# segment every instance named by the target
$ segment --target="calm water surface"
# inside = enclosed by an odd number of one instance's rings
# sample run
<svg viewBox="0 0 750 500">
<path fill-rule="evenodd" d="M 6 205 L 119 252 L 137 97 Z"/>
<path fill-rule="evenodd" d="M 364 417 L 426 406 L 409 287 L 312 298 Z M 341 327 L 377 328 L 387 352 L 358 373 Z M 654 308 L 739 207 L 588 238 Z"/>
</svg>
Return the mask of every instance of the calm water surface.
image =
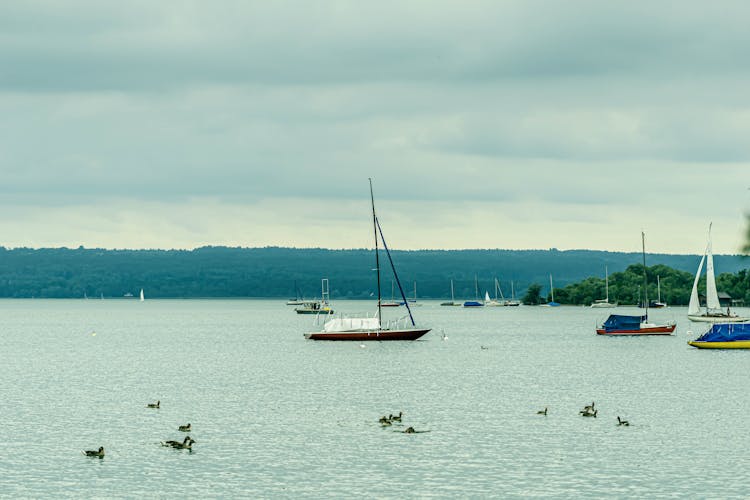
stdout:
<svg viewBox="0 0 750 500">
<path fill-rule="evenodd" d="M 746 497 L 750 491 L 745 420 L 750 413 L 747 379 L 750 368 L 750 351 L 699 351 L 685 343 L 705 327 L 687 322 L 685 308 L 651 311 L 654 320 L 677 319 L 676 335 L 664 338 L 604 338 L 594 335 L 594 325 L 609 312 L 574 307 L 461 309 L 430 304 L 414 309 L 418 320 L 436 329 L 417 342 L 328 343 L 303 340 L 303 332 L 311 330 L 311 316 L 298 316 L 283 301 L 119 300 L 3 300 L 0 304 L 4 327 L 1 335 L 0 497 L 327 497 L 516 497 Z M 182 440 L 177 425 L 192 423 L 193 453 L 161 447 L 160 440 Z M 380 428 L 378 417 L 403 410 L 403 427 Z M 373 303 L 338 301 L 335 308 L 351 312 L 374 307 Z M 578 410 L 593 400 L 599 410 L 597 419 L 578 417 Z M 107 455 L 102 460 L 83 457 L 79 450 L 105 447 Z M 428 432 L 410 435 L 397 432 L 407 425 Z M 630 420 L 631 427 L 616 427 L 617 415 Z M 161 399 L 159 411 L 144 407 Z M 548 406 L 546 418 L 535 412 Z"/>
</svg>

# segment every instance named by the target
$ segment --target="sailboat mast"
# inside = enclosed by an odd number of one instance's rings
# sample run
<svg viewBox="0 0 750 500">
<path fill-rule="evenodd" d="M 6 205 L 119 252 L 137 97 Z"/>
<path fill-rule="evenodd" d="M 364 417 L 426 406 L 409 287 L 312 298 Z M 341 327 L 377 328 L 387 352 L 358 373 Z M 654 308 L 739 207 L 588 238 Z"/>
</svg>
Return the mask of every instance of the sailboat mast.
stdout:
<svg viewBox="0 0 750 500">
<path fill-rule="evenodd" d="M 644 267 L 643 274 L 644 300 L 644 306 L 646 310 L 646 319 L 648 316 L 648 308 L 649 304 L 647 288 L 647 276 L 645 250 L 645 234 L 646 233 L 642 232 L 642 247 L 643 269 Z"/>
<path fill-rule="evenodd" d="M 453 303 L 455 301 L 454 294 L 454 284 L 452 278 L 451 281 L 451 299 Z"/>
<path fill-rule="evenodd" d="M 554 292 L 553 285 L 552 276 L 551 274 L 549 275 L 550 281 L 550 288 L 551 302 L 554 303 Z"/>
<path fill-rule="evenodd" d="M 608 269 L 606 265 L 605 268 L 605 299 L 607 303 L 609 302 L 608 297 L 609 299 L 608 292 Z"/>
<path fill-rule="evenodd" d="M 375 245 L 376 273 L 377 271 L 377 286 L 378 300 L 377 304 L 378 310 L 378 325 L 382 325 L 381 296 L 380 269 L 379 263 L 378 240 L 378 232 L 377 221 L 374 203 L 374 198 L 371 178 L 368 178 L 370 187 L 373 221 Z"/>
</svg>

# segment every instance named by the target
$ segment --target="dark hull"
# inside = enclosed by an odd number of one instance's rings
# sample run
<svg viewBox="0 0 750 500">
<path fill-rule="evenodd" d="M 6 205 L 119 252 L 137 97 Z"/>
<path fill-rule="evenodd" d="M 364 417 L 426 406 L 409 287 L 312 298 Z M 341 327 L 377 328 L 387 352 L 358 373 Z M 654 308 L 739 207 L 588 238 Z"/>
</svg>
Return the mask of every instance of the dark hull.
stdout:
<svg viewBox="0 0 750 500">
<path fill-rule="evenodd" d="M 409 341 L 417 339 L 430 331 L 430 329 L 404 329 L 400 330 L 361 331 L 345 332 L 316 332 L 305 334 L 305 339 L 316 340 L 341 341 Z"/>
</svg>

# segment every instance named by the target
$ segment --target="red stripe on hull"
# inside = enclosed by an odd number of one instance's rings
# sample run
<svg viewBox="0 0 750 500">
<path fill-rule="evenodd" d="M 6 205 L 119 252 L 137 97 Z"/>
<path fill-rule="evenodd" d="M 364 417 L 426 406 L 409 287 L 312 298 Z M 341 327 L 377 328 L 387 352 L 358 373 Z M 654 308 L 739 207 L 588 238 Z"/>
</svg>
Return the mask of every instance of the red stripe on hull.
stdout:
<svg viewBox="0 0 750 500">
<path fill-rule="evenodd" d="M 408 341 L 415 340 L 422 336 L 430 331 L 430 329 L 412 329 L 408 330 L 394 330 L 382 331 L 360 332 L 319 332 L 306 334 L 305 338 L 312 340 L 347 341 Z"/>
<path fill-rule="evenodd" d="M 637 329 L 639 330 L 613 330 L 597 329 L 596 333 L 600 335 L 609 335 L 613 336 L 620 335 L 628 336 L 641 335 L 667 335 L 672 333 L 675 329 L 677 325 L 669 325 L 660 327 Z"/>
</svg>

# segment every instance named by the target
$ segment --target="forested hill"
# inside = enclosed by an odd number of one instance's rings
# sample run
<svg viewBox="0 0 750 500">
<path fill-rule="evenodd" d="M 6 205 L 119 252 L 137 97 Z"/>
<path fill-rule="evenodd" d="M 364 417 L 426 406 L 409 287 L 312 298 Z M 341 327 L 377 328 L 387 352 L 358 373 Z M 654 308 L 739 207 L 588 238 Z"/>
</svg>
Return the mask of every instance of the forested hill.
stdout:
<svg viewBox="0 0 750 500">
<path fill-rule="evenodd" d="M 320 278 L 329 278 L 333 298 L 366 298 L 376 291 L 373 250 L 335 250 L 321 249 L 205 247 L 193 250 L 134 250 L 72 249 L 7 249 L 0 247 L 0 297 L 38 297 L 65 298 L 136 295 L 142 287 L 148 297 L 293 297 L 295 280 L 305 297 L 320 296 Z M 450 295 L 450 279 L 454 280 L 456 298 L 474 297 L 474 275 L 478 277 L 480 290 L 492 289 L 492 279 L 498 276 L 505 294 L 510 293 L 510 279 L 516 283 L 516 295 L 522 295 L 529 283 L 538 283 L 548 288 L 551 273 L 556 288 L 593 276 L 603 278 L 605 264 L 613 274 L 641 261 L 641 254 L 581 250 L 561 251 L 553 250 L 527 250 L 393 251 L 392 255 L 405 289 L 411 295 L 414 281 L 421 298 L 442 298 Z M 648 266 L 662 264 L 694 274 L 700 256 L 648 254 Z M 715 255 L 717 273 L 735 272 L 750 266 L 750 258 Z M 383 255 L 383 294 L 390 297 L 391 277 L 387 260 Z"/>
</svg>

